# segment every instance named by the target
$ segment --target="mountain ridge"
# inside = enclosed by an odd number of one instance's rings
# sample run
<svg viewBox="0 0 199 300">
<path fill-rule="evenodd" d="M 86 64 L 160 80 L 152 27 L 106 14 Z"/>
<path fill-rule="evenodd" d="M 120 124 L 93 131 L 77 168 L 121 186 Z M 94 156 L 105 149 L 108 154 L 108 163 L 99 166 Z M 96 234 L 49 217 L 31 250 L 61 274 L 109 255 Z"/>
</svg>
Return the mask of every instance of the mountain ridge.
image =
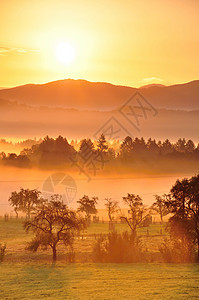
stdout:
<svg viewBox="0 0 199 300">
<path fill-rule="evenodd" d="M 65 79 L 50 82 L 43 84 L 29 84 L 0 90 L 0 98 L 11 101 L 18 101 L 16 102 L 36 106 L 43 106 L 71 108 L 79 109 L 98 110 L 103 109 L 108 110 L 117 108 L 121 106 L 133 95 L 137 92 L 139 92 L 154 106 L 158 108 L 179 109 L 199 109 L 199 80 L 195 80 L 182 84 L 177 84 L 169 86 L 150 85 L 148 86 L 137 88 L 119 85 L 115 85 L 105 82 L 92 82 L 82 79 Z"/>
<path fill-rule="evenodd" d="M 158 83 L 146 84 L 136 88 L 136 87 L 126 85 L 118 84 L 114 84 L 109 82 L 103 81 L 91 81 L 84 79 L 80 79 L 67 78 L 63 79 L 60 79 L 47 82 L 43 83 L 29 83 L 16 86 L 12 87 L 0 87 L 0 89 L 8 90 L 17 88 L 21 87 L 30 86 L 40 86 L 47 85 L 60 82 L 64 82 L 68 81 L 75 82 L 83 82 L 93 84 L 105 84 L 117 87 L 126 87 L 136 89 L 141 89 L 144 87 L 158 86 L 161 87 L 169 87 L 187 85 L 199 82 L 199 79 L 197 79 L 182 83 L 177 83 L 169 85 L 160 84 Z"/>
</svg>

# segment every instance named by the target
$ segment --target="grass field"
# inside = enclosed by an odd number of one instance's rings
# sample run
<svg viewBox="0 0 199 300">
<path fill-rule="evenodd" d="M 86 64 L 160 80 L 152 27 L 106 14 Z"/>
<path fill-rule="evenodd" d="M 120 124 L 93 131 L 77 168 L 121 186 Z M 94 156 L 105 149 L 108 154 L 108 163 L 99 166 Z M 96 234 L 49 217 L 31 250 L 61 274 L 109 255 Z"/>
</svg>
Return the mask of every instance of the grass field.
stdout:
<svg viewBox="0 0 199 300">
<path fill-rule="evenodd" d="M 27 242 L 31 240 L 32 235 L 25 232 L 23 228 L 23 220 L 13 218 L 6 222 L 1 217 L 0 222 L 0 243 L 6 243 L 7 247 L 6 252 L 5 262 L 33 262 L 50 263 L 52 254 L 50 250 L 44 251 L 40 250 L 36 253 L 32 253 L 26 250 Z M 108 234 L 109 230 L 109 227 L 107 223 L 92 223 L 86 230 L 85 229 L 79 237 L 75 239 L 74 247 L 76 254 L 76 262 L 92 262 L 91 256 L 93 245 L 95 242 L 95 240 L 99 234 Z M 137 233 L 141 238 L 143 246 L 145 250 L 149 250 L 153 252 L 158 252 L 159 245 L 163 240 L 166 236 L 165 227 L 166 226 L 158 224 L 154 224 L 149 227 L 142 227 L 138 229 Z M 60 245 L 58 248 L 58 261 L 66 262 L 66 256 L 67 250 L 64 246 Z M 115 229 L 119 232 L 129 230 L 129 227 L 125 224 L 119 223 L 115 225 Z M 162 229 L 162 235 L 159 233 Z"/>
<path fill-rule="evenodd" d="M 155 263 L 143 264 L 93 264 L 90 258 L 92 250 L 92 246 L 95 241 L 95 235 L 102 233 L 104 234 L 108 233 L 108 223 L 92 224 L 88 229 L 83 232 L 83 236 L 75 240 L 75 250 L 77 253 L 77 263 L 69 264 L 66 261 L 66 249 L 61 246 L 58 249 L 58 261 L 56 266 L 52 266 L 51 261 L 51 251 L 40 251 L 37 253 L 31 253 L 25 250 L 26 243 L 31 239 L 31 235 L 25 233 L 22 224 L 22 220 L 11 219 L 7 222 L 0 218 L 0 242 L 5 242 L 7 245 L 5 261 L 0 264 L 0 299 L 124 299 L 199 299 L 199 265 L 195 264 L 180 265 L 172 264 L 159 264 Z M 154 224 L 147 228 L 139 228 L 138 233 L 142 240 L 146 248 L 150 248 L 154 251 L 158 251 L 158 244 L 167 236 L 163 225 Z M 116 230 L 121 232 L 129 229 L 126 224 L 116 224 Z M 162 229 L 162 235 L 159 234 Z"/>
<path fill-rule="evenodd" d="M 199 299 L 199 266 L 195 264 L 189 265 L 148 264 L 74 264 L 58 265 L 54 267 L 47 265 L 11 264 L 3 263 L 0 267 L 0 299 Z"/>
</svg>

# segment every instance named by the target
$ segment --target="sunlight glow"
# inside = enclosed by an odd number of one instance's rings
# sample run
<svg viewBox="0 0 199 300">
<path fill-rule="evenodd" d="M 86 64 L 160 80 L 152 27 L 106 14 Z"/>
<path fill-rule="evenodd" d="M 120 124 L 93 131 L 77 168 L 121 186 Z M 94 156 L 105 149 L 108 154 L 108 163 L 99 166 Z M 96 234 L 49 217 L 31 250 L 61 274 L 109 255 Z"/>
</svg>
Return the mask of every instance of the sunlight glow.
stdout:
<svg viewBox="0 0 199 300">
<path fill-rule="evenodd" d="M 56 57 L 58 60 L 60 62 L 64 64 L 71 64 L 75 59 L 76 55 L 74 47 L 71 44 L 65 42 L 58 44 L 58 46 L 56 48 Z"/>
</svg>

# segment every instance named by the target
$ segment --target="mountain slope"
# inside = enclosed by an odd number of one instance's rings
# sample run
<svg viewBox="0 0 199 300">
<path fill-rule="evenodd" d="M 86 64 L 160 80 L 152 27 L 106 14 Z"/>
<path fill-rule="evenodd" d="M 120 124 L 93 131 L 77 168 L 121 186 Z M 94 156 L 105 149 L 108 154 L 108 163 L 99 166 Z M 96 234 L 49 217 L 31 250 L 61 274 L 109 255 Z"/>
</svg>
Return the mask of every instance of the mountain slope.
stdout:
<svg viewBox="0 0 199 300">
<path fill-rule="evenodd" d="M 157 108 L 180 109 L 190 110 L 199 109 L 199 80 L 190 82 L 189 83 L 170 86 L 150 86 L 138 89 L 124 86 L 118 86 L 107 83 L 96 83 L 83 80 L 77 80 L 67 79 L 65 80 L 61 80 L 39 85 L 30 84 L 13 88 L 0 90 L 0 98 L 8 100 L 35 106 L 41 106 L 58 107 L 95 110 L 109 110 L 117 108 L 121 106 L 133 95 L 138 91 L 154 106 Z"/>
</svg>

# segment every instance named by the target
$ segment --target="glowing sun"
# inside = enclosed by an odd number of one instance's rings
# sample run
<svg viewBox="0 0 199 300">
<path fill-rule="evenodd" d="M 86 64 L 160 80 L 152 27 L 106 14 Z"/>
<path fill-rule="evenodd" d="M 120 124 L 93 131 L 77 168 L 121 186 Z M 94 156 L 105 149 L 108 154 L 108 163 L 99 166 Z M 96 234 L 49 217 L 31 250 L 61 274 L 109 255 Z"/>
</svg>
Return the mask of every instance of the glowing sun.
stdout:
<svg viewBox="0 0 199 300">
<path fill-rule="evenodd" d="M 56 48 L 56 57 L 58 61 L 64 64 L 71 64 L 75 59 L 76 54 L 75 51 L 74 47 L 70 44 L 65 42 L 64 43 L 60 43 Z"/>
</svg>

